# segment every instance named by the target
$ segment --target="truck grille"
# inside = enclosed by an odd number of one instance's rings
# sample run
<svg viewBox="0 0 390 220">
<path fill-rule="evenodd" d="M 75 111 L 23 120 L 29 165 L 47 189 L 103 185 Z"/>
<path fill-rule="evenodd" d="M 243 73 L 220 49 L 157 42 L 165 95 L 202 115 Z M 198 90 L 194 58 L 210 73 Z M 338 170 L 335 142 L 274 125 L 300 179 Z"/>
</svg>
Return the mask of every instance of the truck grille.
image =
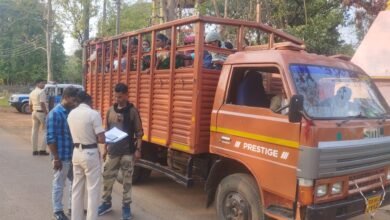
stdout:
<svg viewBox="0 0 390 220">
<path fill-rule="evenodd" d="M 369 172 L 362 173 L 355 175 L 350 176 L 349 179 L 349 195 L 359 193 L 359 189 L 356 187 L 355 183 L 357 184 L 362 192 L 370 190 L 377 188 L 379 188 L 382 186 L 381 177 L 384 185 L 386 180 L 385 170 L 383 169 L 379 169 L 381 170 L 377 170 Z"/>
</svg>

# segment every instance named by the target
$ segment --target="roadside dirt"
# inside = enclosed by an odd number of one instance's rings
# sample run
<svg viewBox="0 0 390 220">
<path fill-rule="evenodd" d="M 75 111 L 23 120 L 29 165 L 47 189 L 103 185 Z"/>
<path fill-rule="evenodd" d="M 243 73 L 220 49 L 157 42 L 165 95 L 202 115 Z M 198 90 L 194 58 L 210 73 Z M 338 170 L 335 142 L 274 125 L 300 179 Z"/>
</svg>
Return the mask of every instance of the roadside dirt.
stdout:
<svg viewBox="0 0 390 220">
<path fill-rule="evenodd" d="M 6 130 L 18 135 L 21 138 L 29 141 L 30 139 L 31 127 L 31 116 L 32 115 L 19 113 L 15 108 L 9 107 L 0 107 L 0 126 Z"/>
</svg>

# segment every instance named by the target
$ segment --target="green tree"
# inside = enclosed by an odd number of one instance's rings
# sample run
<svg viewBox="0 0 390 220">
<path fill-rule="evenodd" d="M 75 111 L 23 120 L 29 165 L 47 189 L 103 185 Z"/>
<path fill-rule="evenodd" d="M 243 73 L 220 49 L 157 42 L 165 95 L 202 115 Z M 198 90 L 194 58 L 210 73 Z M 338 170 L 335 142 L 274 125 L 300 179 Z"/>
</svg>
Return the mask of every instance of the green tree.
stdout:
<svg viewBox="0 0 390 220">
<path fill-rule="evenodd" d="M 149 2 L 139 1 L 133 4 L 122 4 L 121 19 L 120 28 L 121 32 L 126 32 L 144 28 L 150 25 L 151 20 L 152 4 Z M 108 2 L 107 9 L 107 24 L 104 26 L 103 33 L 99 31 L 98 36 L 110 36 L 115 35 L 115 30 L 116 12 L 113 4 Z M 99 22 L 102 25 L 103 19 L 102 17 Z"/>
<path fill-rule="evenodd" d="M 74 55 L 66 57 L 66 63 L 64 68 L 64 72 L 62 80 L 63 82 L 74 83 L 79 83 L 79 85 L 82 81 L 82 75 L 80 74 L 82 71 L 82 57 L 81 50 L 79 50 L 75 52 Z"/>
<path fill-rule="evenodd" d="M 26 1 L 20 0 L 10 1 L 12 0 L 2 0 L 0 3 L 0 76 L 7 84 L 18 83 L 27 83 L 37 78 L 45 78 L 46 74 L 46 54 L 44 50 L 42 50 L 45 44 L 45 37 L 42 25 L 44 21 L 43 15 L 44 5 L 37 0 Z"/>
<path fill-rule="evenodd" d="M 66 57 L 64 49 L 64 36 L 62 32 L 62 30 L 56 30 L 54 33 L 52 44 L 52 54 L 51 54 L 53 62 L 52 65 L 52 69 L 54 77 L 54 80 L 57 81 L 62 82 L 64 77 L 64 68 L 66 64 Z"/>
<path fill-rule="evenodd" d="M 343 52 L 339 48 L 345 48 L 345 44 L 340 38 L 339 27 L 344 24 L 344 18 L 345 8 L 343 8 L 341 2 L 337 0 L 306 0 L 305 5 L 303 0 L 292 1 L 280 0 L 215 0 L 213 1 L 204 1 L 199 9 L 202 14 L 217 16 L 218 12 L 224 12 L 223 17 L 255 21 L 256 19 L 256 4 L 259 3 L 261 7 L 259 14 L 262 22 L 278 29 L 281 29 L 305 40 L 308 51 L 328 55 Z M 228 5 L 225 7 L 226 2 Z"/>
</svg>

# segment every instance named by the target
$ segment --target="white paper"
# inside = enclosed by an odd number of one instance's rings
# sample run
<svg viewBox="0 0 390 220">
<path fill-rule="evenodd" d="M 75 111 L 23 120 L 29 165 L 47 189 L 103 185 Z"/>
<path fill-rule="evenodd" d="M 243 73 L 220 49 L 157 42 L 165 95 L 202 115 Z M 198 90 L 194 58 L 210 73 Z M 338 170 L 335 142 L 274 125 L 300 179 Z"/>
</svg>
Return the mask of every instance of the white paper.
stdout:
<svg viewBox="0 0 390 220">
<path fill-rule="evenodd" d="M 106 132 L 105 133 L 105 139 L 106 143 L 115 143 L 127 137 L 128 135 L 128 134 L 115 127 L 113 127 L 113 128 Z"/>
</svg>

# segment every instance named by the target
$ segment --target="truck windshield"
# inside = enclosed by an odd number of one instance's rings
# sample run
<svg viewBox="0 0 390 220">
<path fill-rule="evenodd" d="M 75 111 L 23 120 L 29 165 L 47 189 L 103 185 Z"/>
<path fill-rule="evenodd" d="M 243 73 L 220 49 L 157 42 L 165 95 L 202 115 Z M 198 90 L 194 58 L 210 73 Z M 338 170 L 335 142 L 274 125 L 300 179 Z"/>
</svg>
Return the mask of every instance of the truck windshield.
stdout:
<svg viewBox="0 0 390 220">
<path fill-rule="evenodd" d="M 299 64 L 291 64 L 290 69 L 298 94 L 304 95 L 304 110 L 310 117 L 317 118 L 349 118 L 353 117 L 362 118 L 381 118 L 389 115 L 389 108 L 383 99 L 379 96 L 378 91 L 368 76 L 364 74 L 350 70 L 336 68 L 334 67 Z"/>
</svg>

